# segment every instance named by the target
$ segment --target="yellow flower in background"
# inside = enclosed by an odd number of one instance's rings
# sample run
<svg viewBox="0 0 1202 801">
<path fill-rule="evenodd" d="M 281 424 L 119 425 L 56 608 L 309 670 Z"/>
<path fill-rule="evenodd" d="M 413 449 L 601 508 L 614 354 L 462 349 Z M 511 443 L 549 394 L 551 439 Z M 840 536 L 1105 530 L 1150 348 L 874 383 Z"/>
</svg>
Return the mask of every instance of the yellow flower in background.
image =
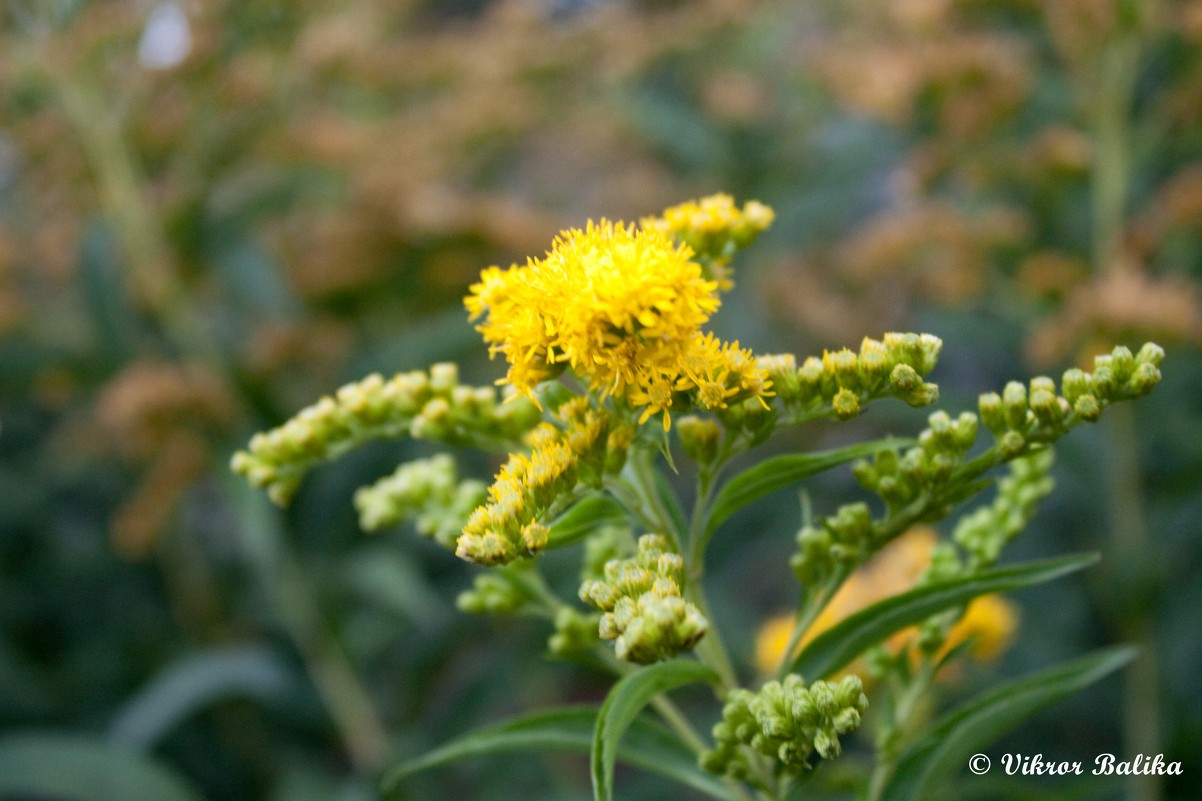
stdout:
<svg viewBox="0 0 1202 801">
<path fill-rule="evenodd" d="M 819 635 L 849 616 L 881 600 L 912 589 L 929 564 L 931 551 L 937 542 L 937 535 L 928 527 L 915 527 L 881 550 L 875 557 L 852 574 L 799 640 L 798 651 Z M 996 660 L 1009 645 L 1017 629 L 1018 618 L 1015 606 L 998 594 L 975 598 L 949 633 L 939 657 L 972 637 L 969 653 L 982 662 Z M 774 673 L 783 658 L 794 623 L 793 615 L 780 615 L 768 620 L 761 628 L 756 640 L 756 665 L 765 676 Z M 883 645 L 896 654 L 910 644 L 918 633 L 912 626 L 894 634 Z M 864 676 L 866 672 L 858 661 L 844 672 Z"/>
<path fill-rule="evenodd" d="M 484 318 L 478 327 L 493 354 L 503 353 L 510 365 L 505 381 L 532 398 L 534 387 L 568 367 L 602 398 L 618 395 L 641 412 L 640 422 L 662 412 L 664 428 L 669 428 L 671 408 L 695 404 L 707 410 L 725 409 L 730 401 L 768 395 L 770 383 L 750 352 L 701 332 L 701 327 L 719 307 L 719 283 L 706 277 L 690 245 L 673 241 L 668 232 L 603 221 L 561 233 L 545 257 L 507 270 L 489 267 L 464 301 L 473 319 Z"/>
<path fill-rule="evenodd" d="M 997 594 L 977 597 L 968 607 L 962 617 L 950 632 L 940 656 L 972 637 L 974 639 L 968 650 L 979 661 L 988 662 L 998 659 L 1012 641 L 1018 626 L 1018 616 L 1015 606 Z"/>
</svg>

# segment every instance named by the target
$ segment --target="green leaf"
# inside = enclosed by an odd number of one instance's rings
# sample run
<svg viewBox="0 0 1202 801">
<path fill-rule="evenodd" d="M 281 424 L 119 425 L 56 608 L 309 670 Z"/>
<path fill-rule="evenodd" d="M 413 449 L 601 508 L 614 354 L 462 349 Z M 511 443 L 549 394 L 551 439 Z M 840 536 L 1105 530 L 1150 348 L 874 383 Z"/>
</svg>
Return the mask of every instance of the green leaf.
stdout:
<svg viewBox="0 0 1202 801">
<path fill-rule="evenodd" d="M 52 799 L 56 801 L 129 801 L 133 799 L 154 799 L 158 801 L 201 801 L 201 796 L 172 771 L 152 760 L 100 739 L 73 735 L 26 733 L 0 737 L 0 797 L 11 795 Z"/>
<path fill-rule="evenodd" d="M 628 521 L 628 512 L 622 505 L 610 496 L 601 494 L 586 497 L 575 504 L 553 521 L 549 527 L 547 548 L 556 548 L 570 545 L 582 539 L 600 527 L 607 524 L 620 524 Z"/>
<path fill-rule="evenodd" d="M 166 668 L 124 705 L 110 727 L 110 735 L 116 741 L 141 751 L 149 750 L 184 719 L 197 710 L 232 697 L 248 697 L 270 704 L 282 705 L 290 694 L 300 687 L 297 677 L 286 663 L 268 649 L 260 647 L 234 647 L 207 650 L 188 657 Z"/>
<path fill-rule="evenodd" d="M 561 751 L 585 754 L 591 750 L 598 707 L 576 706 L 544 711 L 512 719 L 497 725 L 470 733 L 391 770 L 382 782 L 385 798 L 397 794 L 403 780 L 410 775 L 470 757 L 504 753 Z M 723 783 L 697 768 L 695 754 L 685 748 L 673 734 L 662 726 L 644 718 L 633 720 L 617 758 L 624 763 L 661 774 L 718 799 L 727 799 Z"/>
<path fill-rule="evenodd" d="M 1136 649 L 1117 646 L 993 688 L 942 719 L 905 753 L 884 796 L 885 801 L 915 801 L 932 798 L 938 787 L 966 766 L 969 758 L 1032 715 L 1123 667 L 1137 655 Z"/>
<path fill-rule="evenodd" d="M 965 604 L 978 596 L 1008 591 L 1053 580 L 1095 564 L 1098 558 L 1097 554 L 1084 554 L 991 569 L 978 574 L 925 585 L 874 604 L 847 618 L 818 636 L 797 656 L 790 670 L 811 679 L 825 678 L 848 664 L 867 649 L 895 632 L 923 621 L 942 610 Z"/>
<path fill-rule="evenodd" d="M 654 480 L 654 489 L 661 504 L 671 518 L 671 522 L 675 527 L 677 536 L 683 538 L 689 529 L 684 512 L 676 493 L 670 485 L 666 476 L 662 471 L 652 468 L 651 473 Z"/>
<path fill-rule="evenodd" d="M 911 439 L 888 438 L 817 453 L 787 454 L 768 459 L 733 477 L 723 485 L 710 507 L 706 530 L 706 539 L 710 537 L 720 524 L 743 507 L 766 495 L 795 483 L 809 476 L 832 468 L 852 460 L 869 456 L 882 451 L 901 448 L 914 443 Z"/>
<path fill-rule="evenodd" d="M 688 684 L 714 682 L 719 679 L 710 668 L 694 660 L 679 659 L 643 668 L 626 676 L 614 685 L 597 715 L 592 741 L 591 768 L 595 801 L 613 801 L 613 785 L 614 769 L 623 735 L 644 707 L 657 695 Z"/>
</svg>

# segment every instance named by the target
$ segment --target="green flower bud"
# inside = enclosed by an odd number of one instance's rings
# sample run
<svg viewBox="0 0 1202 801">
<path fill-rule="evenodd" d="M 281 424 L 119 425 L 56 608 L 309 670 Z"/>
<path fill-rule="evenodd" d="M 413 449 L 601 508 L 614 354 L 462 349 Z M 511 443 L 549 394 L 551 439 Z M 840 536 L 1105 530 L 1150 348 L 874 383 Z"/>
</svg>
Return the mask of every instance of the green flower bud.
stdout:
<svg viewBox="0 0 1202 801">
<path fill-rule="evenodd" d="M 1011 429 L 1025 430 L 1027 423 L 1028 408 L 1026 387 L 1015 381 L 1011 381 L 1006 386 L 1003 392 L 1003 406 L 1007 427 Z"/>
<path fill-rule="evenodd" d="M 832 409 L 839 420 L 848 420 L 858 415 L 861 410 L 859 399 L 856 393 L 846 388 L 841 388 L 836 394 L 832 401 Z"/>
<path fill-rule="evenodd" d="M 779 354 L 758 356 L 756 362 L 757 367 L 766 372 L 772 384 L 772 389 L 780 400 L 787 405 L 793 404 L 801 399 L 801 383 L 795 358 L 793 354 Z"/>
<path fill-rule="evenodd" d="M 1137 366 L 1127 383 L 1128 390 L 1136 397 L 1148 394 L 1161 380 L 1160 370 L 1151 362 L 1143 362 Z"/>
<path fill-rule="evenodd" d="M 1093 375 L 1093 380 L 1095 389 L 1094 393 L 1100 401 L 1108 402 L 1113 399 L 1119 384 L 1110 365 L 1111 360 L 1110 356 L 1097 356 L 1095 360 L 1095 369 Z"/>
<path fill-rule="evenodd" d="M 563 658 L 587 651 L 598 641 L 598 627 L 601 615 L 593 613 L 583 613 L 568 606 L 558 608 L 554 621 L 554 632 L 548 640 L 548 650 L 554 656 Z"/>
<path fill-rule="evenodd" d="M 1077 368 L 1072 368 L 1064 372 L 1062 379 L 1062 385 L 1064 396 L 1070 405 L 1074 405 L 1081 396 L 1093 393 L 1093 376 Z"/>
<path fill-rule="evenodd" d="M 1142 364 L 1150 364 L 1155 367 L 1159 368 L 1165 357 L 1165 351 L 1158 345 L 1149 341 L 1143 345 L 1135 358 L 1137 363 Z"/>
<path fill-rule="evenodd" d="M 807 357 L 798 371 L 799 391 L 799 398 L 803 403 L 807 403 L 824 395 L 823 383 L 825 376 L 822 360 L 816 357 Z"/>
<path fill-rule="evenodd" d="M 1082 419 L 1091 422 L 1098 420 L 1101 414 L 1101 406 L 1097 398 L 1091 394 L 1086 394 L 1079 397 L 1074 404 L 1073 411 Z"/>
<path fill-rule="evenodd" d="M 858 390 L 860 373 L 858 358 L 855 353 L 845 348 L 838 351 L 825 353 L 823 359 L 824 367 L 828 373 L 833 375 L 837 386 L 852 390 Z"/>
<path fill-rule="evenodd" d="M 890 373 L 894 366 L 883 343 L 865 337 L 862 343 L 859 355 L 860 384 L 867 392 L 876 393 L 884 389 L 888 381 Z"/>
<path fill-rule="evenodd" d="M 722 427 L 714 420 L 690 415 L 678 418 L 675 428 L 683 449 L 687 456 L 700 464 L 709 464 L 716 456 L 722 433 Z"/>
<path fill-rule="evenodd" d="M 1026 446 L 1026 441 L 1024 436 L 1016 431 L 1007 431 L 998 441 L 998 445 L 1004 458 L 1012 458 L 1022 453 Z"/>
<path fill-rule="evenodd" d="M 1110 367 L 1113 372 L 1116 381 L 1120 384 L 1124 383 L 1130 378 L 1134 371 L 1136 366 L 1136 362 L 1134 357 L 1130 350 L 1124 346 L 1116 346 L 1111 353 Z"/>
<path fill-rule="evenodd" d="M 957 419 L 952 432 L 952 444 L 959 453 L 966 453 L 975 443 L 978 430 L 978 417 L 970 412 L 963 412 Z"/>
<path fill-rule="evenodd" d="M 1049 426 L 1058 426 L 1069 411 L 1062 405 L 1062 400 L 1056 395 L 1054 385 L 1051 379 L 1041 377 L 1031 381 L 1031 390 L 1029 402 L 1030 409 L 1040 423 Z"/>
<path fill-rule="evenodd" d="M 475 577 L 472 589 L 461 592 L 456 600 L 457 608 L 466 613 L 499 615 L 512 614 L 527 604 L 531 599 L 515 582 L 495 573 L 484 573 Z"/>
<path fill-rule="evenodd" d="M 1003 402 L 1001 396 L 993 392 L 980 395 L 978 402 L 978 408 L 982 422 L 994 435 L 1000 435 L 1008 430 L 1005 417 Z"/>
<path fill-rule="evenodd" d="M 458 365 L 450 362 L 443 362 L 431 366 L 429 373 L 431 390 L 437 394 L 445 395 L 450 393 L 458 384 Z"/>
</svg>

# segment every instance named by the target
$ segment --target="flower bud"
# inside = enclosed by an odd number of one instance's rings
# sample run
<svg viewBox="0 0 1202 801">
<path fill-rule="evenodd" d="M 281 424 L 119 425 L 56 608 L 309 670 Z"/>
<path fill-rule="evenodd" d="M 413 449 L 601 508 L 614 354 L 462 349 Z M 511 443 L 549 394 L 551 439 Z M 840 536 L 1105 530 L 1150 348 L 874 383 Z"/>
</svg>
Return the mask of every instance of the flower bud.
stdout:
<svg viewBox="0 0 1202 801">
<path fill-rule="evenodd" d="M 836 394 L 832 401 L 832 409 L 839 420 L 848 420 L 856 416 L 861 412 L 861 406 L 857 394 L 851 390 L 846 388 L 841 388 Z"/>
<path fill-rule="evenodd" d="M 1077 399 L 1086 394 L 1092 394 L 1093 388 L 1093 377 L 1084 371 L 1077 368 L 1072 368 L 1064 372 L 1062 379 L 1062 386 L 1065 399 L 1072 405 L 1076 403 Z"/>
<path fill-rule="evenodd" d="M 1129 389 L 1136 397 L 1148 394 L 1161 380 L 1160 370 L 1151 362 L 1143 362 L 1137 366 L 1127 383 Z"/>
<path fill-rule="evenodd" d="M 1001 396 L 993 392 L 981 394 L 978 400 L 978 408 L 981 420 L 993 434 L 1000 435 L 1008 430 Z"/>
<path fill-rule="evenodd" d="M 1025 430 L 1027 423 L 1028 408 L 1026 387 L 1015 381 L 1011 381 L 1005 386 L 1002 397 L 1005 419 L 1008 428 L 1013 429 Z"/>
<path fill-rule="evenodd" d="M 721 426 L 715 420 L 693 416 L 686 416 L 678 419 L 676 429 L 682 448 L 687 456 L 700 464 L 707 464 L 715 459 L 722 434 Z"/>
<path fill-rule="evenodd" d="M 1120 384 L 1125 383 L 1131 376 L 1135 370 L 1136 362 L 1134 357 L 1129 349 L 1124 346 L 1116 346 L 1111 353 L 1111 360 L 1110 365 L 1116 380 Z"/>
<path fill-rule="evenodd" d="M 1165 351 L 1158 345 L 1149 341 L 1143 345 L 1135 358 L 1137 363 L 1142 364 L 1150 364 L 1158 368 L 1161 366 L 1165 356 Z"/>
</svg>

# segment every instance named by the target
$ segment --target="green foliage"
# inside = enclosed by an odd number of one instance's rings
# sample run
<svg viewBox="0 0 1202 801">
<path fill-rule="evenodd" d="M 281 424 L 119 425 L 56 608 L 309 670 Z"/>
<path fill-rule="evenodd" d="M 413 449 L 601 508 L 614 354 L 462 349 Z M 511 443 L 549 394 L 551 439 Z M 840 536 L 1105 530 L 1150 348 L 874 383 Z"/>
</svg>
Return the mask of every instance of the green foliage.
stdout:
<svg viewBox="0 0 1202 801">
<path fill-rule="evenodd" d="M 788 672 L 822 678 L 833 675 L 863 653 L 892 634 L 922 621 L 942 611 L 959 607 L 982 595 L 1009 591 L 1057 579 L 1095 564 L 1098 560 L 1097 555 L 1083 555 L 992 569 L 948 580 L 931 582 L 873 605 L 850 616 L 814 639 L 791 663 Z"/>
<path fill-rule="evenodd" d="M 72 801 L 116 801 L 133 798 L 153 798 L 165 801 L 198 801 L 203 797 L 172 771 L 149 758 L 103 740 L 78 736 L 35 734 L 10 734 L 0 739 L 0 794 L 24 797 L 52 797 Z"/>
<path fill-rule="evenodd" d="M 591 769 L 594 797 L 600 801 L 611 801 L 614 797 L 614 772 L 619 746 L 627 729 L 646 705 L 661 694 L 689 684 L 717 682 L 717 675 L 706 665 L 690 660 L 674 660 L 645 668 L 626 676 L 616 683 L 609 693 L 597 714 L 593 734 L 591 754 Z"/>
<path fill-rule="evenodd" d="M 1202 247 L 1199 199 L 1201 26 L 1197 3 L 1031 3 L 555 2 L 139 3 L 15 2 L 0 12 L 0 731 L 51 730 L 154 748 L 154 760 L 207 798 L 367 801 L 397 742 L 410 754 L 518 707 L 597 699 L 627 670 L 575 592 L 646 532 L 667 537 L 681 558 L 680 595 L 711 627 L 693 651 L 722 677 L 714 698 L 695 692 L 654 703 L 665 750 L 646 749 L 702 794 L 739 798 L 739 788 L 694 768 L 689 729 L 705 732 L 732 691 L 775 677 L 781 648 L 752 676 L 749 644 L 767 639 L 762 614 L 798 600 L 789 655 L 814 648 L 867 585 L 895 594 L 995 574 L 994 564 L 1086 549 L 1104 556 L 1086 578 L 1022 593 L 1022 635 L 1006 662 L 962 668 L 998 631 L 972 633 L 991 597 L 933 612 L 849 664 L 868 673 L 865 732 L 840 737 L 848 754 L 805 774 L 794 795 L 874 794 L 945 702 L 1072 648 L 1131 641 L 1147 656 L 1107 689 L 1064 701 L 1058 726 L 1021 728 L 1006 743 L 1030 752 L 1113 742 L 1195 763 L 1197 551 Z M 553 231 L 597 216 L 633 218 L 717 185 L 773 204 L 743 204 L 739 224 L 710 230 L 681 214 L 667 227 L 696 249 L 708 279 L 737 282 L 712 326 L 755 350 L 798 350 L 754 360 L 772 387 L 759 401 L 716 373 L 704 376 L 728 407 L 702 410 L 694 389 L 671 397 L 671 437 L 655 414 L 645 427 L 615 432 L 570 474 L 574 491 L 523 519 L 503 548 L 470 552 L 510 564 L 481 572 L 420 537 L 453 547 L 506 454 L 529 455 L 529 434 L 581 386 L 569 379 L 537 400 L 503 398 L 461 301 L 480 269 L 543 253 Z M 585 777 L 493 760 L 469 791 L 501 801 L 581 794 Z M 276 509 L 228 481 L 229 455 L 322 395 L 353 380 L 274 444 L 238 459 L 285 508 Z M 941 541 L 902 583 L 891 581 L 887 552 L 931 524 Z M 401 370 L 438 363 L 418 408 L 378 402 Z M 175 66 L 153 63 L 154 20 L 181 10 L 186 34 Z M 1197 778 L 1135 777 L 1131 794 L 1158 801 L 1198 798 Z M 466 794 L 460 774 L 424 772 L 398 792 L 431 798 Z M 918 334 L 877 342 L 864 333 L 929 330 L 948 344 L 938 373 Z M 835 463 L 809 473 L 815 456 L 869 448 L 853 469 L 864 497 Z M 664 778 L 639 774 L 620 789 L 634 801 L 671 795 Z M 997 793 L 1069 795 L 1066 783 L 998 788 Z M 918 422 L 908 407 L 943 404 L 920 443 Z M 638 760 L 643 716 L 625 734 L 618 751 Z M 1154 384 L 1165 358 L 1165 378 L 1151 399 L 1106 409 Z M 475 613 L 517 616 L 494 622 L 455 616 L 455 599 Z M 428 485 L 394 468 L 436 464 Z M 993 785 L 969 779 L 963 794 L 989 795 Z M 772 482 L 744 484 L 735 463 Z M 788 536 L 800 529 L 791 573 Z"/>
</svg>

